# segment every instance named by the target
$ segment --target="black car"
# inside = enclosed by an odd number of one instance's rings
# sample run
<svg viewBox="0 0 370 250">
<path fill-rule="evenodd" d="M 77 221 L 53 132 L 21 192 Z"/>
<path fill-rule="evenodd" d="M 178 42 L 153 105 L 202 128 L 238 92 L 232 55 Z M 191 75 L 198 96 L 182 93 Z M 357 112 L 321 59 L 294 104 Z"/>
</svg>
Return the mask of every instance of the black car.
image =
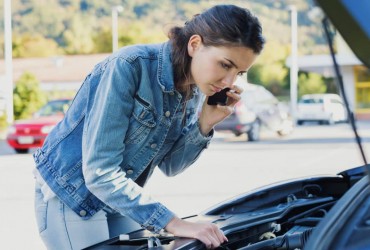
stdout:
<svg viewBox="0 0 370 250">
<path fill-rule="evenodd" d="M 223 231 L 229 240 L 217 249 L 266 250 L 270 249 L 279 250 L 287 249 L 320 250 L 361 250 L 370 249 L 370 163 L 363 166 L 347 170 L 332 176 L 321 176 L 292 180 L 254 190 L 222 203 L 200 214 L 186 218 L 188 220 L 207 220 L 217 224 Z M 330 0 L 318 0 L 319 4 L 358 57 L 366 66 L 370 67 L 370 15 L 362 16 L 356 16 L 370 6 L 368 1 Z M 183 249 L 207 249 L 201 242 L 193 239 L 175 237 L 164 232 L 156 236 L 145 230 L 140 230 L 131 233 L 119 236 L 92 246 L 86 249 Z M 351 113 L 346 104 L 351 124 L 365 162 L 366 161 Z M 335 66 L 335 56 L 333 60 Z"/>
<path fill-rule="evenodd" d="M 217 249 L 242 249 L 246 250 L 287 249 L 310 249 L 314 250 L 325 249 L 370 249 L 370 240 L 367 236 L 370 232 L 370 193 L 369 178 L 364 171 L 364 167 L 359 167 L 331 176 L 321 176 L 292 180 L 254 190 L 222 203 L 198 215 L 185 218 L 190 221 L 210 221 L 218 225 L 224 232 L 229 241 Z M 194 239 L 190 239 L 175 237 L 164 232 L 156 236 L 145 230 L 139 230 L 128 234 L 124 234 L 87 248 L 92 250 L 115 249 L 161 249 L 166 250 L 207 249 L 202 243 Z"/>
</svg>

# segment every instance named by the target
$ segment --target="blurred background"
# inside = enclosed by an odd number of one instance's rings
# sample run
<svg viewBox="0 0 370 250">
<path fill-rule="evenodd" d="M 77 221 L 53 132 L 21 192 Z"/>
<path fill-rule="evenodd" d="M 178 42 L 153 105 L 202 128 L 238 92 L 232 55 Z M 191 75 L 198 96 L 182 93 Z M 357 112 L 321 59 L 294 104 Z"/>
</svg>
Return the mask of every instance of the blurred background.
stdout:
<svg viewBox="0 0 370 250">
<path fill-rule="evenodd" d="M 267 41 L 265 49 L 255 65 L 248 74 L 248 82 L 263 86 L 280 101 L 288 104 L 294 117 L 298 111 L 296 103 L 302 95 L 316 93 L 339 93 L 332 68 L 332 64 L 320 20 L 315 20 L 313 0 L 292 0 L 280 1 L 266 0 L 234 1 L 160 0 L 113 0 L 107 1 L 87 0 L 6 0 L 0 2 L 0 128 L 2 135 L 11 121 L 29 117 L 48 101 L 55 99 L 73 97 L 84 78 L 94 65 L 119 47 L 140 43 L 154 43 L 166 41 L 167 30 L 175 24 L 182 24 L 193 15 L 211 6 L 224 3 L 233 4 L 248 8 L 259 17 Z M 349 102 L 357 117 L 361 119 L 370 117 L 370 73 L 353 55 L 341 38 L 339 34 L 335 34 L 335 47 L 349 94 Z M 14 95 L 10 103 L 9 87 Z M 10 19 L 11 29 L 6 29 Z M 11 48 L 11 52 L 6 52 L 6 48 Z"/>
</svg>

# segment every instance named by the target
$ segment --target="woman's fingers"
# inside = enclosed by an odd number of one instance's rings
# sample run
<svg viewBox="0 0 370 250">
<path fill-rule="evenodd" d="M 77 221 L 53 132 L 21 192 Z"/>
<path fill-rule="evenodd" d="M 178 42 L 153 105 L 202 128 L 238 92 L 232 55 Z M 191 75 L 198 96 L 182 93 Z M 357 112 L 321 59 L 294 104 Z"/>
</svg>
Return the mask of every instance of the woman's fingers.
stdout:
<svg viewBox="0 0 370 250">
<path fill-rule="evenodd" d="M 195 238 L 201 241 L 207 248 L 211 249 L 219 247 L 223 242 L 227 241 L 227 239 L 224 235 L 222 231 L 220 230 L 216 224 L 210 223 L 191 222 L 185 221 L 176 217 L 174 217 L 167 225 L 165 229 L 176 236 L 188 237 Z"/>
<path fill-rule="evenodd" d="M 225 115 L 226 116 L 231 115 L 229 114 L 233 113 L 233 104 L 232 106 L 226 105 L 226 106 L 218 104 L 217 103 L 217 108 L 222 111 Z"/>
<path fill-rule="evenodd" d="M 227 241 L 227 239 L 225 235 L 223 233 L 215 224 L 211 224 L 211 231 L 209 234 L 209 239 L 211 242 L 211 248 L 216 248 L 220 246 L 223 242 Z"/>
<path fill-rule="evenodd" d="M 241 100 L 241 95 L 240 95 L 243 91 L 244 90 L 240 87 L 235 85 L 233 86 L 232 86 L 231 90 L 226 93 L 228 97 L 230 97 L 232 98 L 229 98 L 229 102 L 228 105 L 232 105 L 236 103 Z"/>
<path fill-rule="evenodd" d="M 218 238 L 219 242 L 224 243 L 222 242 L 228 241 L 227 237 L 224 235 L 223 231 L 221 231 L 216 225 L 216 228 L 215 233 Z"/>
<path fill-rule="evenodd" d="M 224 235 L 222 231 L 217 227 L 217 225 L 210 223 L 199 223 L 198 225 L 198 229 L 197 233 L 194 238 L 196 238 L 202 242 L 208 249 L 211 249 L 219 247 L 223 242 L 227 241 L 227 239 Z"/>
</svg>

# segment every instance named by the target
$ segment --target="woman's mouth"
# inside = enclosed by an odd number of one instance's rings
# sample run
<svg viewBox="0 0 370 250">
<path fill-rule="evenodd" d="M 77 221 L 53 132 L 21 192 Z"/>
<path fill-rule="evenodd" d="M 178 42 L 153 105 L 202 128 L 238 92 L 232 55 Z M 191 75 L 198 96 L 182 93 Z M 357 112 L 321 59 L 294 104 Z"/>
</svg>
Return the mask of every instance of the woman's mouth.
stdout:
<svg viewBox="0 0 370 250">
<path fill-rule="evenodd" d="M 216 93 L 217 92 L 219 92 L 223 89 L 211 84 L 212 88 L 212 90 Z"/>
</svg>

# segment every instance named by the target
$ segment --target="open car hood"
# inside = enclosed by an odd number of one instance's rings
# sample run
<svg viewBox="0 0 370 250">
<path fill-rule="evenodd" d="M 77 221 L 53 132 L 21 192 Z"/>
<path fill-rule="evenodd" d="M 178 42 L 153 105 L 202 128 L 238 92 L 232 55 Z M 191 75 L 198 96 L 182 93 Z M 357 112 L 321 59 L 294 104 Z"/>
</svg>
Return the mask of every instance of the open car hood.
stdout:
<svg viewBox="0 0 370 250">
<path fill-rule="evenodd" d="M 370 7 L 370 1 L 366 0 L 316 0 L 324 12 L 336 28 L 357 57 L 368 67 L 370 67 L 370 17 L 369 13 Z"/>
<path fill-rule="evenodd" d="M 301 249 L 311 232 L 323 219 L 328 212 L 351 188 L 364 179 L 364 167 L 357 167 L 334 175 L 314 176 L 280 182 L 251 191 L 225 201 L 197 215 L 191 216 L 183 219 L 190 221 L 207 221 L 215 223 L 223 230 L 229 241 L 218 249 L 241 249 L 246 250 L 277 249 Z M 146 230 L 142 229 L 127 234 L 123 234 L 92 246 L 85 248 L 91 250 L 108 250 L 112 249 L 139 250 L 147 249 L 168 250 L 199 250 L 206 249 L 202 243 L 194 239 L 175 237 L 165 232 L 154 234 Z M 273 244 L 281 246 L 268 248 Z M 309 249 L 319 249 L 314 247 Z"/>
</svg>

